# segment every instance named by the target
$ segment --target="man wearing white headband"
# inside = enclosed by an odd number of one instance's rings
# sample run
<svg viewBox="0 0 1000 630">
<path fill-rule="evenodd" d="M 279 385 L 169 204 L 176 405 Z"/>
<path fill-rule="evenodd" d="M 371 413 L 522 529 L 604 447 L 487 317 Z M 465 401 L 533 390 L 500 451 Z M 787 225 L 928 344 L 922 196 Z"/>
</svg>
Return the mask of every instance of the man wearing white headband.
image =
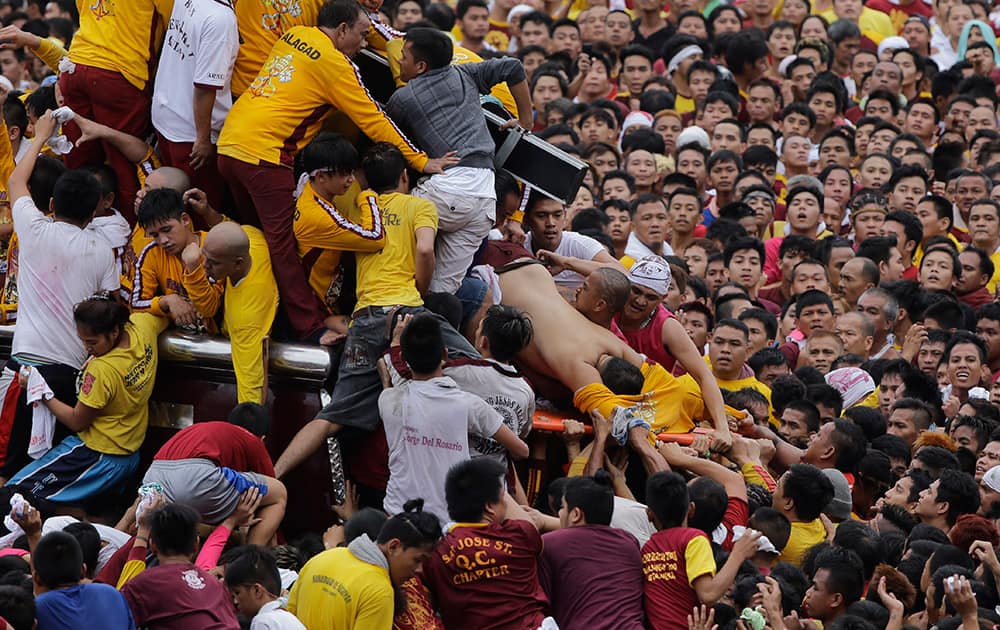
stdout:
<svg viewBox="0 0 1000 630">
<path fill-rule="evenodd" d="M 698 44 L 698 40 L 692 36 L 680 35 L 675 35 L 669 48 L 663 52 L 667 65 L 666 76 L 672 85 L 676 96 L 674 109 L 681 114 L 693 112 L 695 108 L 695 104 L 687 78 L 688 70 L 693 63 L 704 58 L 704 51 Z"/>
</svg>

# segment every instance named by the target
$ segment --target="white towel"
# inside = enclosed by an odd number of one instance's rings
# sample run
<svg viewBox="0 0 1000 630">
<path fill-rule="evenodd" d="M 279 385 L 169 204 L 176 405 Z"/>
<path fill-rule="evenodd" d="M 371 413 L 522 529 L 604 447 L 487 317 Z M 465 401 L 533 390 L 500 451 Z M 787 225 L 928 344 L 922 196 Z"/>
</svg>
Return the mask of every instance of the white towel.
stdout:
<svg viewBox="0 0 1000 630">
<path fill-rule="evenodd" d="M 41 401 L 52 399 L 54 394 L 38 370 L 29 366 L 22 366 L 22 372 L 28 371 L 28 382 L 26 391 L 27 403 L 33 406 L 32 425 L 28 451 L 28 455 L 34 459 L 38 459 L 52 448 L 56 417 Z"/>
<path fill-rule="evenodd" d="M 24 534 L 23 530 L 12 517 L 13 514 L 23 515 L 30 506 L 20 493 L 16 493 L 9 498 L 10 512 L 4 518 L 4 524 L 10 533 L 0 538 L 0 549 L 10 548 L 18 538 Z"/>
</svg>

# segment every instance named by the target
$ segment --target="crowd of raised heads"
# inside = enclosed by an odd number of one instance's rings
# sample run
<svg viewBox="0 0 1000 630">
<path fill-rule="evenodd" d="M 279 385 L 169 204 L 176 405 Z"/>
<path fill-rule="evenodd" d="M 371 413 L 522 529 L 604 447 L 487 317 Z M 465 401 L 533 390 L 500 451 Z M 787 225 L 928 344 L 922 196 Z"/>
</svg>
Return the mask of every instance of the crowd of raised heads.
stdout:
<svg viewBox="0 0 1000 630">
<path fill-rule="evenodd" d="M 13 332 L 0 387 L 0 629 L 411 630 L 970 630 L 1000 626 L 1000 148 L 998 102 L 1000 9 L 981 0 L 492 0 L 0 0 L 0 322 Z M 327 357 L 325 382 L 298 378 L 289 356 Z M 226 373 L 209 384 L 190 346 L 223 353 Z M 163 409 L 192 409 L 182 429 L 163 429 Z"/>
</svg>

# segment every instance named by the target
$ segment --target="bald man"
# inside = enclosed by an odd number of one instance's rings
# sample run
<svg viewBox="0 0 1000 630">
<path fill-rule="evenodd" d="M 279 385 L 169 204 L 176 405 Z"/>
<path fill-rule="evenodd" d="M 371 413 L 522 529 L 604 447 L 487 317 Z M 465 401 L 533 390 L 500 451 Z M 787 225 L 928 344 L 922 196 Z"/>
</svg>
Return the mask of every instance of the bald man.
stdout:
<svg viewBox="0 0 1000 630">
<path fill-rule="evenodd" d="M 731 445 L 731 439 L 726 410 L 720 402 L 717 406 L 705 403 L 698 389 L 685 390 L 661 366 L 648 362 L 608 330 L 586 319 L 576 308 L 561 299 L 549 271 L 536 261 L 518 261 L 498 270 L 503 302 L 524 312 L 532 321 L 534 336 L 529 346 L 517 354 L 518 364 L 532 375 L 543 375 L 566 388 L 572 393 L 574 406 L 585 412 L 596 410 L 611 418 L 614 406 L 635 407 L 643 418 L 657 431 L 686 432 L 692 429 L 696 420 L 710 420 L 716 428 L 715 445 Z M 612 385 L 606 385 L 615 375 L 600 369 L 607 366 L 610 358 L 619 358 L 642 371 L 641 391 L 615 391 Z M 538 380 L 531 380 L 538 392 Z"/>
<path fill-rule="evenodd" d="M 233 364 L 237 382 L 238 402 L 252 402 L 264 405 L 267 389 L 265 344 L 271 329 L 278 305 L 278 292 L 264 235 L 259 229 L 230 222 L 223 222 L 212 228 L 205 237 L 202 248 L 195 242 L 190 242 L 181 253 L 184 270 L 184 284 L 193 302 L 210 298 L 213 283 L 224 283 L 223 306 L 223 331 L 230 339 Z"/>
<path fill-rule="evenodd" d="M 627 276 L 619 270 L 608 267 L 602 267 L 596 269 L 585 277 L 582 283 L 576 290 L 573 306 L 590 321 L 602 327 L 611 330 L 616 336 L 625 341 L 613 320 L 613 316 L 625 306 L 630 290 L 630 286 Z"/>
</svg>

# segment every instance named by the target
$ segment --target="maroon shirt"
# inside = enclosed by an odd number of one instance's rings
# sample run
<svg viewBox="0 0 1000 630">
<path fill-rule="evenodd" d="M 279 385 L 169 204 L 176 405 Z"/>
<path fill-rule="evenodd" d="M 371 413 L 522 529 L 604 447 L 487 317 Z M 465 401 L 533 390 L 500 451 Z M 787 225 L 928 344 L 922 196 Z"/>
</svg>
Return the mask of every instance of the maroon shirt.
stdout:
<svg viewBox="0 0 1000 630">
<path fill-rule="evenodd" d="M 220 580 L 189 563 L 164 565 L 147 569 L 131 580 L 121 589 L 131 609 L 137 626 L 158 630 L 239 630 L 240 626 L 235 611 L 231 595 Z"/>
<path fill-rule="evenodd" d="M 423 566 L 423 579 L 438 604 L 446 628 L 474 628 L 478 630 L 537 630 L 548 613 L 548 601 L 539 583 L 537 567 L 542 548 L 541 537 L 532 523 L 522 520 L 509 519 L 501 524 L 457 524 L 442 540 Z"/>
<path fill-rule="evenodd" d="M 624 530 L 602 525 L 568 527 L 543 535 L 544 550 L 539 561 L 539 579 L 552 604 L 553 615 L 560 628 L 586 628 L 590 630 L 643 630 L 643 584 L 642 561 L 638 543 L 634 536 Z"/>
<path fill-rule="evenodd" d="M 194 424 L 182 430 L 169 439 L 154 456 L 154 460 L 175 460 L 199 458 L 209 460 L 218 465 L 240 472 L 253 472 L 272 477 L 275 475 L 273 465 L 262 440 L 243 428 L 226 422 L 215 421 Z"/>
</svg>

